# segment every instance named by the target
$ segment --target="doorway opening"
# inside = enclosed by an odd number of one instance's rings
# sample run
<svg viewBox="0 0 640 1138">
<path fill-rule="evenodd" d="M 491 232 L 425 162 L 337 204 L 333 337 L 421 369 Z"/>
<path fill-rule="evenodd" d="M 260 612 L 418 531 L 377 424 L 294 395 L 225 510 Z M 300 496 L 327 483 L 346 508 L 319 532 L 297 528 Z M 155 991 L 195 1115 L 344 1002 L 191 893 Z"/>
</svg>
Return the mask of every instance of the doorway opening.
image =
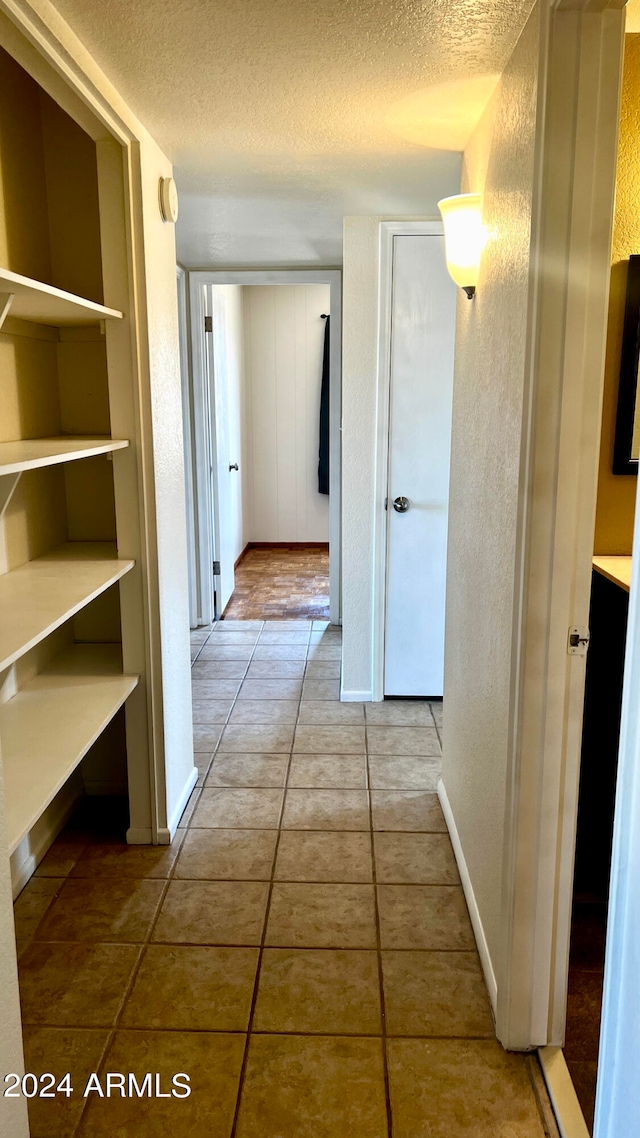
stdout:
<svg viewBox="0 0 640 1138">
<path fill-rule="evenodd" d="M 190 413 L 194 524 L 192 625 L 206 626 L 215 620 L 325 620 L 340 623 L 340 272 L 324 270 L 315 272 L 199 272 L 189 274 L 192 366 Z"/>
<path fill-rule="evenodd" d="M 589 627 L 590 639 L 587 657 L 572 915 L 566 1031 L 564 1054 L 589 1131 L 593 1133 L 600 1036 L 620 728 L 639 452 L 636 392 L 638 373 L 638 334 L 640 320 L 640 230 L 635 203 L 640 192 L 637 122 L 640 105 L 640 35 L 626 34 L 625 45 L 606 354 Z"/>
</svg>

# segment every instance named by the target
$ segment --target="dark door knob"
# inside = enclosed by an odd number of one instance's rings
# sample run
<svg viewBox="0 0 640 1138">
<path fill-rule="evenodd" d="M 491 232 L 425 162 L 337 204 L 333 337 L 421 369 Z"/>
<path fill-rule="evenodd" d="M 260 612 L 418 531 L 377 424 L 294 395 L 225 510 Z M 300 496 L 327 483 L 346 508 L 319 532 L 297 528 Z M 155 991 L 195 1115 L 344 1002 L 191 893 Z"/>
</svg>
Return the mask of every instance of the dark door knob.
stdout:
<svg viewBox="0 0 640 1138">
<path fill-rule="evenodd" d="M 393 507 L 396 512 L 400 513 L 404 513 L 408 511 L 410 507 L 410 503 L 409 499 L 403 496 L 395 498 L 393 502 Z"/>
<path fill-rule="evenodd" d="M 229 464 L 229 471 L 233 470 L 238 471 L 239 467 L 238 463 L 233 463 L 235 464 Z"/>
</svg>

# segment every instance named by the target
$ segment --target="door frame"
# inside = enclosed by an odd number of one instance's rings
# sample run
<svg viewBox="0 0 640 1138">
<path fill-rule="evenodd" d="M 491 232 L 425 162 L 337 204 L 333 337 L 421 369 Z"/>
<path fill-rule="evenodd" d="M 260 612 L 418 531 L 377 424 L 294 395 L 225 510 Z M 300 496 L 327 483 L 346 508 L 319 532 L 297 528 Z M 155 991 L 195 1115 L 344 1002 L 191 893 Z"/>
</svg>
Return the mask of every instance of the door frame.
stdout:
<svg viewBox="0 0 640 1138">
<path fill-rule="evenodd" d="M 189 270 L 188 274 L 191 318 L 190 322 L 193 377 L 192 401 L 194 429 L 195 511 L 197 534 L 198 593 L 198 624 L 209 624 L 214 618 L 213 584 L 210 569 L 213 559 L 213 540 L 211 482 L 208 468 L 211 449 L 210 422 L 204 353 L 204 285 L 281 285 L 328 284 L 330 288 L 331 331 L 330 344 L 330 484 L 329 507 L 330 584 L 330 619 L 333 624 L 341 624 L 341 381 L 342 273 L 340 269 L 320 269 L 250 270 Z"/>
<path fill-rule="evenodd" d="M 182 394 L 185 479 L 186 516 L 187 530 L 189 603 L 190 626 L 195 627 L 198 623 L 197 601 L 198 597 L 197 548 L 195 527 L 194 458 L 193 422 L 192 407 L 192 382 L 190 362 L 189 318 L 186 270 L 177 263 L 176 274 L 178 301 L 178 322 Z"/>
<path fill-rule="evenodd" d="M 392 220 L 380 222 L 379 237 L 379 300 L 375 482 L 374 549 L 373 582 L 373 628 L 372 701 L 384 700 L 385 629 L 386 609 L 388 517 L 385 507 L 388 485 L 392 314 L 393 258 L 394 237 L 399 236 L 444 236 L 442 218 L 426 217 L 418 220 Z M 452 336 L 456 335 L 453 325 Z"/>
</svg>

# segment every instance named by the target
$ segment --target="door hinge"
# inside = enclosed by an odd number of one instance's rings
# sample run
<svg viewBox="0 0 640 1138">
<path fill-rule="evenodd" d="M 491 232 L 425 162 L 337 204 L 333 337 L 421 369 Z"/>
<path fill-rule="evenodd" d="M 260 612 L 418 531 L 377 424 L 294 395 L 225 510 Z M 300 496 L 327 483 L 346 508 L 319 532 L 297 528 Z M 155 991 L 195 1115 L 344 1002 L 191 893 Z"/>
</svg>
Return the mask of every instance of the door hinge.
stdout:
<svg viewBox="0 0 640 1138">
<path fill-rule="evenodd" d="M 569 629 L 567 650 L 570 655 L 586 656 L 590 639 L 590 632 L 588 627 L 584 626 L 574 626 Z"/>
<path fill-rule="evenodd" d="M 213 560 L 213 576 L 219 576 L 221 572 L 220 560 Z"/>
<path fill-rule="evenodd" d="M 212 333 L 213 331 L 212 316 L 208 315 L 210 316 L 205 316 L 204 321 L 204 327 L 205 333 Z"/>
</svg>

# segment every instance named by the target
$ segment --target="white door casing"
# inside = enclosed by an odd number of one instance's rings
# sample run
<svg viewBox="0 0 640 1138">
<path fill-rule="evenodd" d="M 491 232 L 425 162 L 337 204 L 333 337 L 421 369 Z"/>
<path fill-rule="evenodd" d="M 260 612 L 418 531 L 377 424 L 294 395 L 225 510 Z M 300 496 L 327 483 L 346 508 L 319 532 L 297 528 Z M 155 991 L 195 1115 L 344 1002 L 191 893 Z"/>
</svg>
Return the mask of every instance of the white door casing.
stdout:
<svg viewBox="0 0 640 1138">
<path fill-rule="evenodd" d="M 386 696 L 443 696 L 447 526 L 453 383 L 453 367 L 456 289 L 447 272 L 442 235 L 393 235 L 387 506 L 387 551 L 384 692 Z M 394 505 L 400 497 L 406 499 L 403 513 Z"/>
<path fill-rule="evenodd" d="M 213 560 L 219 567 L 219 572 L 214 572 L 215 590 L 215 617 L 221 616 L 233 593 L 235 585 L 235 552 L 232 541 L 231 503 L 232 498 L 230 480 L 239 474 L 232 467 L 238 456 L 230 454 L 230 415 L 227 376 L 227 356 L 226 323 L 223 298 L 219 286 L 205 285 L 205 314 L 211 317 L 212 331 L 206 333 L 206 350 L 205 355 L 209 394 L 208 401 L 210 421 L 212 501 L 213 523 Z"/>
</svg>

